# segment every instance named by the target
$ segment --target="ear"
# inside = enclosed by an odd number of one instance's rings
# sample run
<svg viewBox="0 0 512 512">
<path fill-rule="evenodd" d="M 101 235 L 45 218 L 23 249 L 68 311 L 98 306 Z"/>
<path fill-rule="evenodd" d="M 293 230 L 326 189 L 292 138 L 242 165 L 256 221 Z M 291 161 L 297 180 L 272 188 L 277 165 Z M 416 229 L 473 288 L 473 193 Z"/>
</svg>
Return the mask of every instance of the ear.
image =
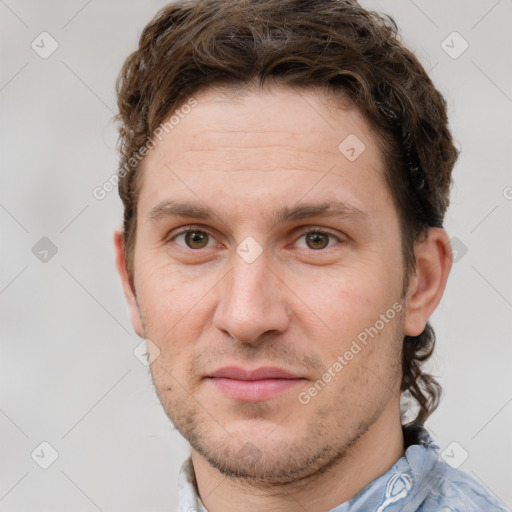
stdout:
<svg viewBox="0 0 512 512">
<path fill-rule="evenodd" d="M 445 230 L 441 228 L 429 228 L 426 238 L 415 246 L 416 268 L 416 274 L 411 277 L 409 284 L 405 301 L 405 320 L 404 333 L 409 336 L 416 336 L 422 333 L 429 318 L 441 300 L 452 264 L 452 256 L 450 240 Z"/>
<path fill-rule="evenodd" d="M 114 241 L 116 257 L 116 266 L 121 279 L 125 297 L 129 307 L 132 324 L 135 331 L 140 337 L 144 337 L 144 331 L 138 304 L 134 288 L 130 279 L 129 273 L 125 263 L 125 250 L 124 233 L 122 227 L 114 232 Z"/>
</svg>

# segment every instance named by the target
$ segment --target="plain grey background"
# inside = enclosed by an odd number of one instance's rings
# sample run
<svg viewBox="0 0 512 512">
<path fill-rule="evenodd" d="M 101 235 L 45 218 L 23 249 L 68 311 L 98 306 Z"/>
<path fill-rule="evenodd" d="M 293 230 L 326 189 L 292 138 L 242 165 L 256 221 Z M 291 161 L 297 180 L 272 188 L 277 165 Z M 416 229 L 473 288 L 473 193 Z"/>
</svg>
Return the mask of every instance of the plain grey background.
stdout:
<svg viewBox="0 0 512 512">
<path fill-rule="evenodd" d="M 143 26 L 165 2 L 156 0 L 124 2 L 120 0 L 26 1 L 0 0 L 1 63 L 0 78 L 0 125 L 2 180 L 0 203 L 2 242 L 0 274 L 0 301 L 2 320 L 0 431 L 1 440 L 0 509 L 4 511 L 171 511 L 177 507 L 177 474 L 188 448 L 166 417 L 153 390 L 148 369 L 132 353 L 141 341 L 133 332 L 115 268 L 112 235 L 123 214 L 116 190 L 97 201 L 91 193 L 117 171 L 114 83 L 124 59 L 134 49 Z M 512 421 L 511 342 L 512 314 L 512 181 L 511 168 L 512 74 L 510 65 L 512 0 L 454 1 L 388 0 L 363 2 L 365 6 L 393 15 L 401 28 L 404 40 L 416 53 L 447 100 L 454 137 L 462 150 L 454 172 L 455 183 L 446 226 L 457 252 L 446 293 L 432 320 L 439 341 L 432 367 L 445 389 L 443 402 L 428 424 L 444 455 L 479 480 L 508 507 L 512 507 L 512 444 L 510 440 Z"/>
</svg>

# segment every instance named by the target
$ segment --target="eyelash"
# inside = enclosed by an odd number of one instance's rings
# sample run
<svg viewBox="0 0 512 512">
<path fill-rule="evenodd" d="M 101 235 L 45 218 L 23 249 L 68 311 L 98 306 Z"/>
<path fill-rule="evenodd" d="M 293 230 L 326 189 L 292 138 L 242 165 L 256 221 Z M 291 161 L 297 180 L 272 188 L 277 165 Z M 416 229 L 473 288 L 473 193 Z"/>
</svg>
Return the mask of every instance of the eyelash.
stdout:
<svg viewBox="0 0 512 512">
<path fill-rule="evenodd" d="M 199 226 L 194 226 L 192 225 L 185 228 L 174 234 L 165 241 L 168 242 L 174 241 L 179 236 L 191 232 L 198 231 L 206 234 L 211 237 L 215 240 L 214 235 L 207 230 Z M 305 231 L 301 232 L 297 240 L 309 234 L 324 234 L 330 237 L 335 239 L 338 243 L 342 241 L 342 238 L 330 232 L 323 229 L 309 227 Z M 333 246 L 329 246 L 323 249 L 309 249 L 315 251 L 323 251 Z M 192 249 L 187 247 L 186 249 L 193 251 L 199 251 L 202 249 Z"/>
</svg>

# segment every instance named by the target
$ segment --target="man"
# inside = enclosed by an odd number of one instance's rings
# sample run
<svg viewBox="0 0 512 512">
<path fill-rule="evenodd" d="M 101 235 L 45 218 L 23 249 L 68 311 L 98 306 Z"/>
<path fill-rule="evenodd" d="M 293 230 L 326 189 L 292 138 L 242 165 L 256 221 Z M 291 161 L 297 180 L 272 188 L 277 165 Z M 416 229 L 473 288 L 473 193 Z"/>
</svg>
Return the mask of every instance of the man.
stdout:
<svg viewBox="0 0 512 512">
<path fill-rule="evenodd" d="M 442 297 L 451 265 L 450 242 L 441 224 L 447 208 L 452 169 L 457 157 L 447 125 L 446 104 L 415 57 L 398 41 L 394 22 L 362 9 L 355 1 L 241 0 L 198 0 L 166 6 L 143 31 L 138 50 L 127 59 L 118 81 L 121 163 L 119 187 L 124 206 L 124 228 L 115 234 L 117 262 L 136 333 L 147 339 L 153 381 L 167 415 L 191 445 L 191 457 L 183 466 L 180 484 L 180 511 L 406 511 L 504 510 L 477 482 L 441 461 L 423 424 L 439 402 L 440 385 L 420 367 L 434 349 L 434 332 L 427 321 Z"/>
</svg>

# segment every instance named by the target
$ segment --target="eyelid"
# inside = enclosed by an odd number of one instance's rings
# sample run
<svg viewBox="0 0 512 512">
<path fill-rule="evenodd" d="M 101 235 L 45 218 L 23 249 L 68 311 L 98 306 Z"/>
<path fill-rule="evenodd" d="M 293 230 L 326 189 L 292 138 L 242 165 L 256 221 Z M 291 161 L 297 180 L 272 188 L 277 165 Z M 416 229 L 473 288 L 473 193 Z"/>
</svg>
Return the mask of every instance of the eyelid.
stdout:
<svg viewBox="0 0 512 512">
<path fill-rule="evenodd" d="M 334 234 L 331 230 L 325 228 L 314 226 L 309 226 L 302 229 L 299 233 L 295 240 L 294 244 L 298 243 L 298 240 L 305 236 L 311 233 L 316 233 L 328 235 L 330 237 L 336 239 L 337 243 L 329 246 L 323 249 L 318 249 L 314 252 L 326 251 L 325 250 L 332 247 L 338 243 L 342 242 L 347 239 L 342 235 L 338 234 Z M 313 249 L 308 248 L 312 251 Z"/>
<path fill-rule="evenodd" d="M 339 235 L 334 233 L 328 228 L 321 227 L 317 226 L 307 226 L 303 228 L 302 227 L 301 234 L 316 233 L 328 234 L 334 237 L 340 238 L 340 236 Z"/>
<path fill-rule="evenodd" d="M 318 226 L 302 226 L 297 228 L 298 233 L 295 237 L 295 244 L 298 239 L 310 233 L 318 233 L 325 234 L 335 239 L 339 242 L 347 241 L 347 236 L 339 233 L 333 233 L 330 229 Z M 216 237 L 212 232 L 212 230 L 200 225 L 196 225 L 190 224 L 177 229 L 177 231 L 173 230 L 170 234 L 166 236 L 164 241 L 167 243 L 174 240 L 181 235 L 191 231 L 198 231 L 206 233 L 214 240 L 219 243 Z M 195 249 L 196 252 L 201 249 Z"/>
<path fill-rule="evenodd" d="M 187 233 L 193 231 L 197 231 L 205 233 L 210 237 L 216 242 L 218 242 L 217 238 L 212 234 L 212 231 L 204 227 L 197 225 L 186 225 L 173 231 L 165 237 L 164 242 L 168 243 L 174 240 L 179 236 Z M 198 251 L 202 249 L 193 249 L 176 244 L 183 248 L 193 250 Z"/>
<path fill-rule="evenodd" d="M 340 241 L 347 239 L 348 237 L 342 233 L 336 232 L 328 228 L 317 226 L 307 226 L 299 229 L 299 236 L 303 236 L 312 233 L 317 233 L 326 234 Z"/>
</svg>

